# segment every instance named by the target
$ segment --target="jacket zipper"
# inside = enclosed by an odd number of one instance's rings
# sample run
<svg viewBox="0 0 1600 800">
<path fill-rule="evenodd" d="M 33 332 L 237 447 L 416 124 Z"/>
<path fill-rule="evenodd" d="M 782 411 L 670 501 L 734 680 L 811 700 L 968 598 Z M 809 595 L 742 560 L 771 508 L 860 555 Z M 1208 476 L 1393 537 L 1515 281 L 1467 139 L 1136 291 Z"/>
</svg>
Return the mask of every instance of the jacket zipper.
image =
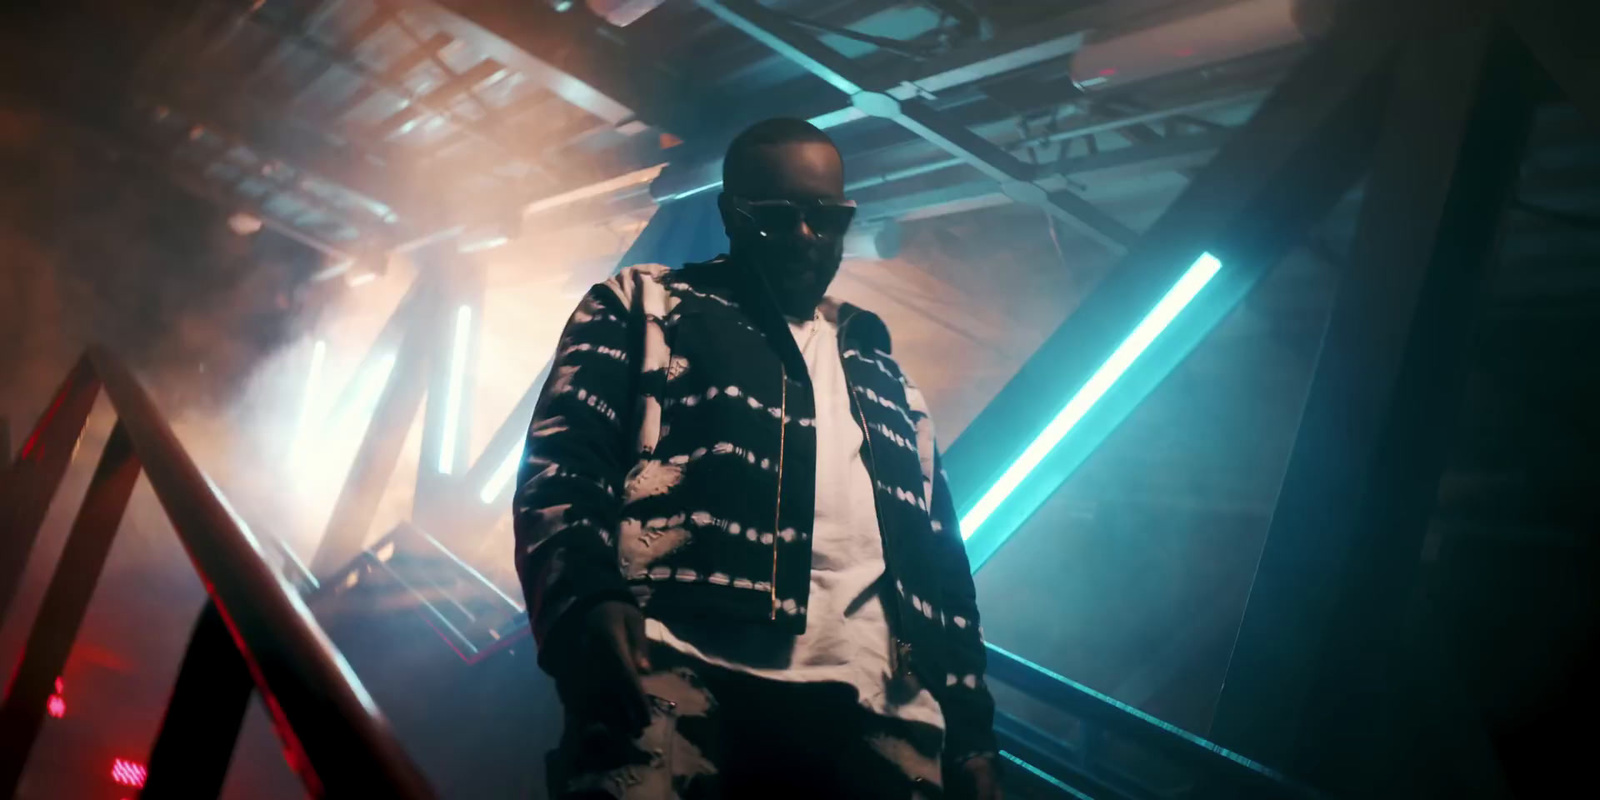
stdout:
<svg viewBox="0 0 1600 800">
<path fill-rule="evenodd" d="M 786 432 L 788 423 L 787 416 L 787 372 L 780 362 L 780 444 L 777 462 L 777 495 L 775 506 L 774 526 L 772 532 L 772 565 L 770 589 L 771 605 L 769 620 L 775 621 L 779 605 L 776 587 L 778 564 L 778 546 L 781 523 L 782 486 L 785 452 Z"/>
<path fill-rule="evenodd" d="M 852 411 L 856 416 L 862 432 L 867 452 L 869 476 L 873 480 L 874 508 L 875 517 L 883 541 L 886 565 L 888 560 L 888 538 L 877 500 L 878 491 L 876 485 L 878 475 L 870 430 L 855 394 L 846 370 L 842 370 L 845 378 L 847 393 Z M 891 637 L 889 658 L 891 674 L 900 675 L 903 667 L 909 668 L 903 661 L 910 651 L 910 646 L 899 639 L 903 627 L 898 596 L 891 596 L 890 602 L 884 604 L 891 609 L 895 629 Z M 838 347 L 842 357 L 845 334 L 849 324 L 854 319 L 853 315 L 841 322 L 838 338 Z"/>
</svg>

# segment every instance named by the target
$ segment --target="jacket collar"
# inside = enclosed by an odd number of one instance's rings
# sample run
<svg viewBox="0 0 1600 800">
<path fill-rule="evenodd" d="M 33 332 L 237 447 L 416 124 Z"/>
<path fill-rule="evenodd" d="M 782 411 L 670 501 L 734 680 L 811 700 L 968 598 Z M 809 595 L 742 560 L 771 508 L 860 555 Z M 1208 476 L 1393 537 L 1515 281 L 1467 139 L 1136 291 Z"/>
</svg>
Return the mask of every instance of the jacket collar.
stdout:
<svg viewBox="0 0 1600 800">
<path fill-rule="evenodd" d="M 767 335 L 793 378 L 810 383 L 803 357 L 790 334 L 787 321 L 768 290 L 755 277 L 754 272 L 741 267 L 725 254 L 702 264 L 719 270 L 739 303 Z M 891 352 L 892 341 L 886 324 L 875 313 L 827 295 L 818 308 L 825 318 L 837 326 L 841 343 L 872 351 Z"/>
<path fill-rule="evenodd" d="M 834 323 L 840 332 L 841 341 L 864 349 L 888 353 L 892 352 L 892 340 L 886 324 L 873 312 L 829 296 L 824 298 L 820 308 L 825 318 Z"/>
</svg>

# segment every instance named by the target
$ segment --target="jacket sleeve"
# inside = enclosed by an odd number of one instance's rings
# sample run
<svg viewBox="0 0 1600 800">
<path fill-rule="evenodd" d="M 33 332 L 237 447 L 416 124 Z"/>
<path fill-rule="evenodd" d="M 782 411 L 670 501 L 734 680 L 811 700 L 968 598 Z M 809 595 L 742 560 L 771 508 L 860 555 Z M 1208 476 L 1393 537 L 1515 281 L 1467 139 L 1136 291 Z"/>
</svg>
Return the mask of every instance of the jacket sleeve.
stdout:
<svg viewBox="0 0 1600 800">
<path fill-rule="evenodd" d="M 631 437 L 627 434 L 637 357 L 628 311 L 618 293 L 603 283 L 589 290 L 567 323 L 531 422 L 513 501 L 515 563 L 524 594 L 541 667 L 553 676 L 561 676 L 575 654 L 574 643 L 587 610 L 606 599 L 634 603 L 617 561 L 615 536 L 621 505 L 620 489 L 633 460 Z"/>
<path fill-rule="evenodd" d="M 947 728 L 944 755 L 947 763 L 961 763 L 974 756 L 997 753 L 994 729 L 994 701 L 985 680 L 987 653 L 980 627 L 975 588 L 957 514 L 942 465 L 942 455 L 934 451 L 931 512 L 936 545 L 940 550 L 936 557 L 945 611 L 945 665 L 950 673 L 933 690 L 944 714 Z"/>
</svg>

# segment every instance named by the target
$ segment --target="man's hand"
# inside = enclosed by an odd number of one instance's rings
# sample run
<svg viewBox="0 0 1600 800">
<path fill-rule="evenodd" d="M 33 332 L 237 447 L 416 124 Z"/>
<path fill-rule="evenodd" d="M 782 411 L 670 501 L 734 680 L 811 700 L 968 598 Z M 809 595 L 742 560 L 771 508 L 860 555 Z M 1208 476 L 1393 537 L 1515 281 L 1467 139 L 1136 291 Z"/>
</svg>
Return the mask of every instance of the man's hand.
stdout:
<svg viewBox="0 0 1600 800">
<path fill-rule="evenodd" d="M 968 759 L 960 764 L 956 771 L 947 782 L 948 797 L 952 800 L 1001 800 L 1002 796 L 995 764 L 995 755 L 980 755 Z"/>
<path fill-rule="evenodd" d="M 650 721 L 650 710 L 639 678 L 651 670 L 642 612 L 635 606 L 626 602 L 608 601 L 592 607 L 585 617 L 581 643 L 582 660 L 569 678 L 580 715 L 633 738 L 643 731 Z"/>
</svg>

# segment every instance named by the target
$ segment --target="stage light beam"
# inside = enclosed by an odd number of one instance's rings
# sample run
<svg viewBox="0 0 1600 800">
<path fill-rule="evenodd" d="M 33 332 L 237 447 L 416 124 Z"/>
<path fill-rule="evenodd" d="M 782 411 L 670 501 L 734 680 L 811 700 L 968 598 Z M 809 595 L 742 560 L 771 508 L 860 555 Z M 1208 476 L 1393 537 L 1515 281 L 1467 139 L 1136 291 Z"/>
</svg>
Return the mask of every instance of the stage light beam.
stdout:
<svg viewBox="0 0 1600 800">
<path fill-rule="evenodd" d="M 481 491 L 480 496 L 481 501 L 486 504 L 493 503 L 507 485 L 515 476 L 523 456 L 523 445 L 519 442 L 492 475 Z"/>
<path fill-rule="evenodd" d="M 961 518 L 960 527 L 963 540 L 969 539 L 979 529 L 1088 412 L 1109 390 L 1218 272 L 1223 264 L 1211 253 L 1203 253 L 1100 367 L 1091 376 L 1016 460 Z"/>
<path fill-rule="evenodd" d="M 464 376 L 471 329 L 472 311 L 470 306 L 464 305 L 459 308 L 456 318 L 455 332 L 448 378 L 448 384 L 438 465 L 438 472 L 448 475 L 453 472 L 455 452 L 457 448 L 457 434 L 459 426 Z"/>
<path fill-rule="evenodd" d="M 326 357 L 327 341 L 319 339 L 314 343 L 311 360 L 302 399 L 300 415 L 296 427 L 295 436 L 291 444 L 291 458 L 298 449 L 306 434 L 307 428 L 311 425 L 319 388 L 320 377 Z"/>
</svg>

